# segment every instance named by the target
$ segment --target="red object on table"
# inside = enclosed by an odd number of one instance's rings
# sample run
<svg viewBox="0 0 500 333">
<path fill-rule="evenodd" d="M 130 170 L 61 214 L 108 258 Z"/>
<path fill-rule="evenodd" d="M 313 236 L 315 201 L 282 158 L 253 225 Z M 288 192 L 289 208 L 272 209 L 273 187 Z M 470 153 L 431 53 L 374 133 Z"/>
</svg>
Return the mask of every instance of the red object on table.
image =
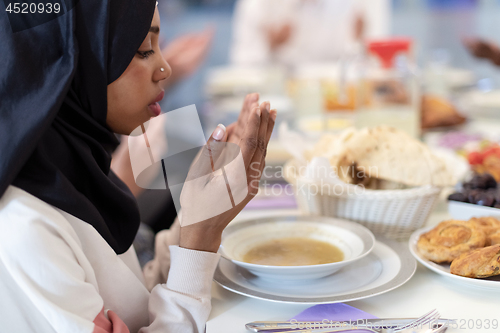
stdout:
<svg viewBox="0 0 500 333">
<path fill-rule="evenodd" d="M 386 68 L 392 68 L 394 64 L 394 60 L 395 56 L 399 53 L 409 53 L 412 45 L 412 40 L 408 38 L 395 38 L 393 39 L 375 40 L 368 42 L 368 51 L 373 54 L 377 56 L 381 61 L 382 67 Z"/>
</svg>

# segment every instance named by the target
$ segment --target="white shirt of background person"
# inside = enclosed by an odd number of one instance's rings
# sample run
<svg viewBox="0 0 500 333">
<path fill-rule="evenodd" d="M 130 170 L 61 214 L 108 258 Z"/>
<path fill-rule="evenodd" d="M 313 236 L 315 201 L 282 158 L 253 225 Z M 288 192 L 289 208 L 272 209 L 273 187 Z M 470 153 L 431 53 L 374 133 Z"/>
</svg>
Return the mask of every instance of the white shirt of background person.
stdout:
<svg viewBox="0 0 500 333">
<path fill-rule="evenodd" d="M 295 65 L 310 62 L 317 62 L 334 61 L 352 51 L 356 44 L 355 27 L 355 22 L 358 16 L 364 17 L 364 38 L 373 38 L 387 36 L 390 32 L 391 19 L 390 0 L 244 0 L 240 0 L 236 3 L 233 21 L 233 39 L 230 54 L 231 64 L 240 65 L 263 65 L 271 63 L 278 63 L 286 65 Z M 269 29 L 277 29 L 289 23 L 291 27 L 290 36 L 281 46 L 272 51 L 269 41 L 268 34 Z"/>
</svg>

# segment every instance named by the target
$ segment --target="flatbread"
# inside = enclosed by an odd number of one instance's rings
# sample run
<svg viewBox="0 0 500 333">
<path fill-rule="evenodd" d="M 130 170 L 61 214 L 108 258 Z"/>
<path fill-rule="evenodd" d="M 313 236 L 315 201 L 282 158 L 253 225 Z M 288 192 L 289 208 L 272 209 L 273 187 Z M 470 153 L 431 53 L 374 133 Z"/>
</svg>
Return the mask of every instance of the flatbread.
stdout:
<svg viewBox="0 0 500 333">
<path fill-rule="evenodd" d="M 453 175 L 448 169 L 445 162 L 431 152 L 427 146 L 403 132 L 387 126 L 380 126 L 373 128 L 367 128 L 357 131 L 350 131 L 347 135 L 341 136 L 343 141 L 331 141 L 332 149 L 323 151 L 323 156 L 328 157 L 333 168 L 337 171 L 339 178 L 348 183 L 357 183 L 360 172 L 367 177 L 381 179 L 411 186 L 433 185 L 441 187 L 455 185 L 455 180 Z M 322 142 L 323 148 L 327 145 L 326 141 Z M 322 148 L 318 145 L 318 150 Z"/>
<path fill-rule="evenodd" d="M 333 159 L 338 158 L 343 151 L 345 146 L 345 142 L 351 138 L 351 136 L 356 134 L 356 129 L 352 127 L 346 129 L 339 134 L 333 134 L 329 133 L 322 135 L 318 142 L 317 142 L 312 150 L 305 153 L 305 156 L 308 161 L 310 161 L 315 157 L 324 157 L 330 160 Z"/>
</svg>

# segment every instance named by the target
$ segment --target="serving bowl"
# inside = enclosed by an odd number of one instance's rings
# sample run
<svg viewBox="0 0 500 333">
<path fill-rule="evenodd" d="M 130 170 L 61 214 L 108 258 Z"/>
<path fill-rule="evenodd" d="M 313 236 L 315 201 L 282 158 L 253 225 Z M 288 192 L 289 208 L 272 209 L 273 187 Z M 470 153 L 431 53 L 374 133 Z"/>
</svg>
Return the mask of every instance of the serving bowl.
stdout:
<svg viewBox="0 0 500 333">
<path fill-rule="evenodd" d="M 286 281 L 291 281 L 315 279 L 330 275 L 364 257 L 371 252 L 375 244 L 375 237 L 368 229 L 357 223 L 334 218 L 311 216 L 279 216 L 281 217 L 264 218 L 232 223 L 223 232 L 221 245 L 219 251 L 222 257 L 231 261 L 238 266 L 262 278 Z M 345 257 L 342 261 L 324 264 L 297 266 L 277 266 L 254 264 L 243 261 L 244 255 L 253 248 L 270 241 L 285 238 L 304 238 L 326 242 L 339 248 Z"/>
<path fill-rule="evenodd" d="M 404 239 L 420 228 L 426 223 L 437 200 L 442 190 L 441 187 L 427 185 L 405 189 L 385 190 L 377 190 L 365 189 L 353 184 L 339 183 L 332 186 L 327 183 L 322 183 L 313 179 L 308 179 L 300 175 L 301 165 L 297 160 L 293 159 L 287 162 L 284 167 L 284 179 L 293 185 L 295 197 L 300 211 L 305 214 L 325 216 L 350 220 L 358 222 L 372 231 L 393 239 Z"/>
</svg>

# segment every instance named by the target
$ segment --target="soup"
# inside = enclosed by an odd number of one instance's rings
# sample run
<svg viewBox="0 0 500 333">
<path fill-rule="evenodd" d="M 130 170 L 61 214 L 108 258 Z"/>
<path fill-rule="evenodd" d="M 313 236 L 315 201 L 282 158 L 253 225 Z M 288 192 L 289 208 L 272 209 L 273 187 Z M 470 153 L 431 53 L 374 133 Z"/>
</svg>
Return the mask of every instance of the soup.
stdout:
<svg viewBox="0 0 500 333">
<path fill-rule="evenodd" d="M 263 243 L 253 248 L 243 256 L 243 261 L 249 263 L 262 265 L 281 266 L 299 266 L 324 264 L 342 261 L 345 258 L 343 252 L 337 247 L 329 243 L 312 239 L 296 237 L 298 238 L 285 238 L 273 240 Z"/>
</svg>

